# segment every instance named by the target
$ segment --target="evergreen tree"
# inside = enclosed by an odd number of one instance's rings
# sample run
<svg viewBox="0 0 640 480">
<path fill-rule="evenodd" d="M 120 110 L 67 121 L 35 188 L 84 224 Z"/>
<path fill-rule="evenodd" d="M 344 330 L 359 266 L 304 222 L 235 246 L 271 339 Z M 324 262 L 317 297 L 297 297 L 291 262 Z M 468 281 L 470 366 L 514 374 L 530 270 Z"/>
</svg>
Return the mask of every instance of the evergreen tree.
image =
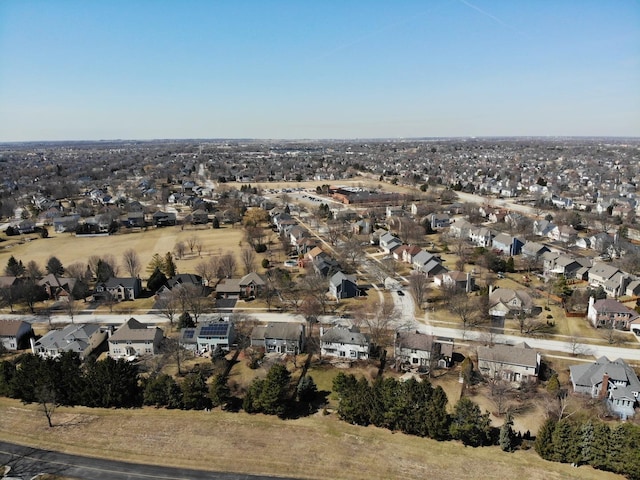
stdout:
<svg viewBox="0 0 640 480">
<path fill-rule="evenodd" d="M 113 269 L 109 263 L 101 259 L 99 259 L 96 265 L 96 279 L 98 283 L 107 282 L 110 278 L 114 277 L 114 273 Z"/>
<path fill-rule="evenodd" d="M 466 397 L 462 397 L 455 406 L 450 429 L 451 436 L 455 439 L 461 440 L 465 445 L 480 446 L 488 444 L 490 440 L 491 428 L 489 415 L 488 411 L 482 414 L 478 405 Z"/>
<path fill-rule="evenodd" d="M 177 272 L 177 267 L 173 258 L 172 252 L 167 252 L 164 259 L 164 273 L 168 279 L 175 276 Z"/>
<path fill-rule="evenodd" d="M 590 420 L 586 420 L 580 427 L 581 446 L 580 447 L 580 463 L 592 464 L 593 458 L 593 450 L 595 434 L 595 428 L 593 422 Z"/>
<path fill-rule="evenodd" d="M 178 329 L 188 328 L 192 328 L 195 327 L 195 323 L 189 313 L 185 311 L 180 316 L 178 322 Z"/>
<path fill-rule="evenodd" d="M 218 218 L 216 217 L 218 216 L 214 216 L 212 220 L 212 228 L 215 229 L 219 229 L 220 227 L 220 223 Z"/>
<path fill-rule="evenodd" d="M 83 402 L 87 406 L 107 408 L 123 408 L 136 407 L 142 405 L 142 391 L 139 381 L 137 367 L 133 364 L 123 359 L 116 360 L 108 356 L 105 360 L 93 362 L 87 367 L 86 382 L 86 388 L 84 389 Z"/>
<path fill-rule="evenodd" d="M 55 256 L 51 256 L 47 261 L 46 268 L 47 273 L 51 274 L 55 276 L 60 276 L 64 274 L 64 268 L 61 261 Z"/>
<path fill-rule="evenodd" d="M 226 381 L 226 378 L 222 375 L 216 375 L 213 379 L 209 391 L 209 397 L 212 403 L 213 408 L 214 407 L 220 406 L 224 409 L 230 400 L 231 398 L 231 393 Z"/>
<path fill-rule="evenodd" d="M 161 374 L 150 377 L 144 384 L 143 404 L 157 407 L 178 408 L 182 408 L 182 390 L 175 380 L 170 376 L 166 374 Z"/>
<path fill-rule="evenodd" d="M 426 414 L 427 431 L 428 437 L 438 440 L 446 440 L 449 436 L 450 418 L 447 409 L 448 400 L 445 392 L 441 386 L 437 386 L 431 395 Z"/>
<path fill-rule="evenodd" d="M 205 377 L 201 372 L 197 372 L 188 375 L 185 379 L 182 385 L 182 391 L 183 395 L 182 400 L 182 408 L 188 410 L 203 410 L 212 406 Z"/>
<path fill-rule="evenodd" d="M 534 447 L 539 456 L 546 460 L 552 460 L 554 452 L 553 436 L 557 422 L 554 418 L 547 418 L 537 434 Z"/>
<path fill-rule="evenodd" d="M 575 426 L 570 420 L 565 418 L 559 421 L 556 426 L 552 436 L 553 446 L 553 460 L 563 463 L 572 463 L 577 462 L 580 458 L 580 443 L 577 438 Z"/>
<path fill-rule="evenodd" d="M 258 399 L 262 392 L 264 384 L 264 379 L 256 378 L 250 385 L 249 389 L 245 395 L 243 402 L 243 409 L 248 413 L 256 413 L 260 411 L 260 408 L 258 404 Z"/>
<path fill-rule="evenodd" d="M 301 380 L 298 385 L 297 390 L 297 396 L 299 401 L 304 402 L 310 402 L 314 400 L 317 393 L 317 387 L 312 377 L 306 374 Z"/>
<path fill-rule="evenodd" d="M 609 446 L 611 434 L 609 426 L 603 422 L 598 422 L 594 425 L 593 432 L 593 439 L 590 450 L 590 455 L 589 464 L 598 469 L 606 469 L 609 461 Z"/>
<path fill-rule="evenodd" d="M 21 261 L 17 261 L 15 257 L 11 256 L 7 261 L 7 265 L 5 269 L 5 275 L 10 276 L 19 277 L 24 274 L 25 268 Z"/>
<path fill-rule="evenodd" d="M 159 267 L 156 267 L 147 281 L 147 289 L 151 292 L 156 292 L 163 286 L 167 283 L 167 277 L 162 272 Z"/>
<path fill-rule="evenodd" d="M 286 413 L 287 409 L 289 385 L 291 376 L 285 366 L 281 364 L 275 364 L 270 369 L 265 379 L 259 396 L 257 402 L 260 411 L 266 414 L 282 416 Z"/>
<path fill-rule="evenodd" d="M 514 442 L 513 421 L 511 416 L 512 415 L 508 413 L 502 426 L 501 427 L 499 437 L 499 444 L 502 450 L 506 452 L 511 452 L 514 447 Z"/>
</svg>

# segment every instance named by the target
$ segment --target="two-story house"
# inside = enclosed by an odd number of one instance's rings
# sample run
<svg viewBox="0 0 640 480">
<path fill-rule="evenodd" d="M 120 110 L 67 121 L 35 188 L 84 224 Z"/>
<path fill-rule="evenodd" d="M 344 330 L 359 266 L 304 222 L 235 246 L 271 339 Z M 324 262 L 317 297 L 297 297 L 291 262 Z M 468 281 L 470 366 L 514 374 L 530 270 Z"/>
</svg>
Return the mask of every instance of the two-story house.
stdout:
<svg viewBox="0 0 640 480">
<path fill-rule="evenodd" d="M 614 299 L 601 299 L 596 301 L 594 297 L 590 297 L 588 306 L 587 317 L 594 327 L 599 328 L 612 328 L 622 330 L 629 330 L 632 322 L 640 317 L 638 313 Z"/>
<path fill-rule="evenodd" d="M 30 323 L 20 320 L 8 319 L 10 320 L 0 320 L 0 344 L 6 351 L 15 351 L 27 347 L 29 343 L 27 339 L 31 336 L 33 336 L 33 331 Z"/>
<path fill-rule="evenodd" d="M 32 352 L 46 358 L 55 358 L 64 352 L 70 351 L 78 353 L 81 359 L 85 358 L 107 338 L 107 333 L 101 329 L 98 325 L 92 324 L 71 324 L 60 330 L 52 330 L 36 341 L 32 340 L 31 345 Z"/>
<path fill-rule="evenodd" d="M 368 335 L 362 333 L 355 327 L 348 328 L 337 326 L 327 330 L 320 328 L 321 356 L 353 361 L 358 360 L 365 360 L 369 358 L 370 342 Z"/>
<path fill-rule="evenodd" d="M 108 337 L 109 355 L 113 358 L 118 358 L 147 355 L 153 355 L 157 354 L 164 335 L 160 328 L 143 324 L 134 318 L 130 318 L 113 333 Z"/>
<path fill-rule="evenodd" d="M 263 347 L 267 353 L 274 353 L 297 354 L 303 351 L 305 344 L 305 325 L 298 323 L 276 322 L 254 327 L 251 334 L 251 345 L 255 347 Z"/>
<path fill-rule="evenodd" d="M 624 419 L 634 415 L 640 393 L 640 382 L 634 370 L 625 362 L 621 358 L 611 362 L 607 357 L 603 356 L 592 363 L 570 366 L 570 378 L 575 392 L 589 395 L 593 398 L 600 398 L 605 400 L 610 410 Z"/>
<path fill-rule="evenodd" d="M 478 367 L 481 373 L 486 377 L 490 379 L 500 379 L 514 383 L 537 382 L 541 358 L 540 354 L 523 342 L 514 346 L 506 345 L 480 346 L 477 351 L 478 359 Z"/>
<path fill-rule="evenodd" d="M 436 366 L 440 368 L 444 368 L 448 367 L 452 364 L 453 352 L 453 340 L 437 338 L 433 336 L 417 332 L 398 332 L 395 338 L 394 347 L 397 367 L 403 367 L 432 368 Z"/>
</svg>

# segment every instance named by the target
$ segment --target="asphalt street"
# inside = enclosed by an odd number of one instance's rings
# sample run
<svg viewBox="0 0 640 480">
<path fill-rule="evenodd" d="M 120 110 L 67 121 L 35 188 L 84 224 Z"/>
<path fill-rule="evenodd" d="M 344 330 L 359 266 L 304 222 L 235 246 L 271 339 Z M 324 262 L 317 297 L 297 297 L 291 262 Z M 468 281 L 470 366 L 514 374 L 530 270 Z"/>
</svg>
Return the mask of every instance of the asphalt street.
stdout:
<svg viewBox="0 0 640 480">
<path fill-rule="evenodd" d="M 7 465 L 11 467 L 10 475 L 27 479 L 41 473 L 47 473 L 67 477 L 85 480 L 137 480 L 141 479 L 180 480 L 284 480 L 278 477 L 207 471 L 139 464 L 85 457 L 15 445 L 0 441 L 0 465 Z"/>
</svg>

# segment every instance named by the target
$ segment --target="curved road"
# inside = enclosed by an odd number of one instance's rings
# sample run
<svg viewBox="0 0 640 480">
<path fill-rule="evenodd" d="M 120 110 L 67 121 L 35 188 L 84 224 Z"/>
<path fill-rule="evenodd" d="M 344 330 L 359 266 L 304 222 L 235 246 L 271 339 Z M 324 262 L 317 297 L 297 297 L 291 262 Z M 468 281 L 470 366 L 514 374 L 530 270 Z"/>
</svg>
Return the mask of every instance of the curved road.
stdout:
<svg viewBox="0 0 640 480">
<path fill-rule="evenodd" d="M 285 480 L 280 477 L 275 477 L 234 473 L 226 473 L 138 464 L 79 456 L 16 445 L 0 441 L 0 466 L 7 465 L 11 467 L 10 475 L 30 478 L 41 473 L 45 473 L 86 480 L 137 480 L 141 479 L 176 480 Z"/>
</svg>

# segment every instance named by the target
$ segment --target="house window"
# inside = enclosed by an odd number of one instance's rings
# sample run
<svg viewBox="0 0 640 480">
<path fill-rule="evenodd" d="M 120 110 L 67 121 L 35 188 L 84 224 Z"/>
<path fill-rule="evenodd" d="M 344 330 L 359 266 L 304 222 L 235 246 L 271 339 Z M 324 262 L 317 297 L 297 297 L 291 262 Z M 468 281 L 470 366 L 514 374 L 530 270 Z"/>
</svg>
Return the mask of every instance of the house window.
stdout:
<svg viewBox="0 0 640 480">
<path fill-rule="evenodd" d="M 339 354 L 340 357 L 346 357 L 346 352 L 342 351 L 340 351 Z"/>
<path fill-rule="evenodd" d="M 412 362 L 413 364 L 417 364 L 418 362 L 418 358 L 414 357 L 413 359 L 412 357 Z"/>
<path fill-rule="evenodd" d="M 417 352 L 417 350 L 415 349 L 411 349 L 411 353 L 414 354 L 418 353 Z"/>
<path fill-rule="evenodd" d="M 351 358 L 357 358 L 357 352 L 355 351 L 350 351 L 350 354 Z"/>
</svg>

